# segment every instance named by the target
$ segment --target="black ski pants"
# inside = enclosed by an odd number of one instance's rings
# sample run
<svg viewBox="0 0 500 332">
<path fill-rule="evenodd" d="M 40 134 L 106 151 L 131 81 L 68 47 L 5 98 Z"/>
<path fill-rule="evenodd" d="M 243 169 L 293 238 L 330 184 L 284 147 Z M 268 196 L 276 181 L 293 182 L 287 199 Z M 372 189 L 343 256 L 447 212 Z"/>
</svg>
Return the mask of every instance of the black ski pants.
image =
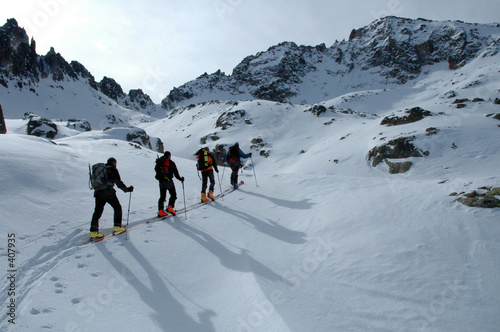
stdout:
<svg viewBox="0 0 500 332">
<path fill-rule="evenodd" d="M 106 203 L 110 204 L 114 210 L 114 226 L 121 226 L 122 220 L 122 208 L 120 203 L 116 195 L 116 191 L 112 188 L 106 188 L 108 189 L 99 190 L 95 191 L 94 195 L 95 199 L 95 209 L 92 218 L 90 230 L 91 232 L 95 232 L 99 231 L 99 220 L 103 213 Z"/>
<path fill-rule="evenodd" d="M 176 199 L 177 199 L 176 189 L 174 184 L 173 181 L 161 181 L 160 183 L 159 181 L 160 197 L 158 203 L 158 210 L 164 210 L 164 204 L 166 200 L 166 195 L 168 189 L 168 191 L 170 196 L 168 205 L 174 207 Z"/>
<path fill-rule="evenodd" d="M 207 186 L 208 182 L 209 179 L 210 181 L 210 183 L 209 190 L 212 191 L 214 190 L 215 183 L 214 172 L 213 170 L 202 171 L 202 188 L 201 192 L 204 193 L 206 193 Z"/>
<path fill-rule="evenodd" d="M 232 185 L 238 183 L 238 173 L 240 168 L 240 164 L 231 162 L 230 161 L 229 165 L 232 171 L 230 180 Z"/>
</svg>

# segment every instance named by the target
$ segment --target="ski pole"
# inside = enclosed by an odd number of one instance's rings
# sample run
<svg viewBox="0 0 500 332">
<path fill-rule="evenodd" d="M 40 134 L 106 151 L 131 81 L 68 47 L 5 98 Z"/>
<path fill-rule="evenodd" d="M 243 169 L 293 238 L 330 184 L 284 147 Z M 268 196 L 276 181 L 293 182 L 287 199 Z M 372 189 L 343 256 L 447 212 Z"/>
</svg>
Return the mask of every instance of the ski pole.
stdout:
<svg viewBox="0 0 500 332">
<path fill-rule="evenodd" d="M 185 193 L 184 185 L 184 181 L 182 181 L 183 196 L 184 200 L 184 205 L 185 219 L 187 220 L 186 202 Z"/>
<path fill-rule="evenodd" d="M 223 194 L 221 185 L 221 181 L 220 176 L 218 171 L 217 173 L 219 184 L 220 190 L 220 194 L 223 200 Z"/>
<path fill-rule="evenodd" d="M 254 161 L 253 160 L 252 156 L 250 156 L 250 158 L 252 162 L 252 166 L 254 174 L 255 182 L 257 187 L 258 187 L 256 174 L 255 169 Z"/>
<path fill-rule="evenodd" d="M 129 221 L 130 208 L 131 202 L 131 196 L 132 192 L 130 192 L 129 198 L 128 211 L 127 216 L 127 220 L 126 229 L 128 230 Z M 126 230 L 127 235 L 126 233 L 126 239 L 128 239 L 128 231 L 127 232 Z"/>
<path fill-rule="evenodd" d="M 89 189 L 92 190 L 93 190 L 91 182 L 92 178 L 91 171 L 90 161 L 89 163 Z"/>
<path fill-rule="evenodd" d="M 226 166 L 222 165 L 223 169 L 222 178 L 223 181 L 224 175 L 224 174 Z"/>
</svg>

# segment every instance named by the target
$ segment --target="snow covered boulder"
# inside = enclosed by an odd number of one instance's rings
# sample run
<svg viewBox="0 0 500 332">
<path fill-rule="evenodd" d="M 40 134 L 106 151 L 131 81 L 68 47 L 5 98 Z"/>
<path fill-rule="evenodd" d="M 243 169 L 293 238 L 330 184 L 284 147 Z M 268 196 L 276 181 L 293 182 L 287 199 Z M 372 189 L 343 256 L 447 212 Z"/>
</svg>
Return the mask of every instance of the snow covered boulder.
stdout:
<svg viewBox="0 0 500 332">
<path fill-rule="evenodd" d="M 207 144 L 207 140 L 210 139 L 212 141 L 216 141 L 220 139 L 220 138 L 217 134 L 217 132 L 215 132 L 206 135 L 200 138 L 200 144 L 203 145 Z"/>
<path fill-rule="evenodd" d="M 0 134 L 5 134 L 7 131 L 4 117 L 3 112 L 1 105 L 0 106 Z"/>
<path fill-rule="evenodd" d="M 375 167 L 384 160 L 389 159 L 402 159 L 412 157 L 422 157 L 428 153 L 423 152 L 412 144 L 411 142 L 415 139 L 414 135 L 413 137 L 401 137 L 390 141 L 386 144 L 379 146 L 375 147 L 369 152 L 368 156 L 368 160 L 372 160 L 372 166 Z M 405 171 L 409 170 L 410 164 L 406 164 L 402 165 L 394 165 L 393 170 L 398 173 L 405 169 Z"/>
<path fill-rule="evenodd" d="M 419 107 L 415 107 L 408 110 L 408 109 L 404 111 L 404 115 L 400 117 L 396 116 L 386 117 L 382 120 L 381 125 L 392 126 L 407 124 L 419 121 L 425 118 L 425 117 L 432 116 L 432 113 Z"/>
<path fill-rule="evenodd" d="M 314 106 L 304 111 L 305 112 L 309 112 L 318 117 L 323 113 L 325 113 L 327 110 L 325 106 L 321 105 L 314 105 Z"/>
<path fill-rule="evenodd" d="M 57 125 L 50 120 L 42 117 L 32 116 L 29 121 L 27 127 L 27 134 L 30 135 L 52 139 L 56 136 L 58 132 Z"/>
<path fill-rule="evenodd" d="M 467 206 L 474 207 L 487 208 L 491 208 L 500 207 L 500 199 L 497 197 L 500 197 L 500 187 L 494 188 L 488 187 L 478 188 L 479 192 L 475 190 L 470 193 L 464 195 L 464 197 L 457 199 L 459 202 Z"/>
<path fill-rule="evenodd" d="M 67 122 L 67 127 L 75 129 L 79 131 L 92 131 L 90 123 L 86 120 L 74 119 L 69 119 Z"/>
<path fill-rule="evenodd" d="M 236 110 L 234 111 L 226 111 L 222 113 L 219 117 L 216 122 L 216 128 L 222 128 L 222 130 L 226 130 L 229 127 L 233 125 L 237 121 L 244 117 L 246 113 L 244 110 Z"/>
<path fill-rule="evenodd" d="M 164 148 L 161 139 L 157 138 L 153 138 L 148 135 L 142 128 L 132 127 L 128 132 L 126 136 L 126 140 L 130 142 L 136 143 L 143 146 L 155 151 L 162 153 L 164 152 Z"/>
<path fill-rule="evenodd" d="M 413 163 L 409 161 L 399 162 L 392 162 L 386 159 L 385 160 L 386 165 L 389 167 L 389 173 L 392 174 L 407 173 L 405 172 L 409 171 Z"/>
</svg>

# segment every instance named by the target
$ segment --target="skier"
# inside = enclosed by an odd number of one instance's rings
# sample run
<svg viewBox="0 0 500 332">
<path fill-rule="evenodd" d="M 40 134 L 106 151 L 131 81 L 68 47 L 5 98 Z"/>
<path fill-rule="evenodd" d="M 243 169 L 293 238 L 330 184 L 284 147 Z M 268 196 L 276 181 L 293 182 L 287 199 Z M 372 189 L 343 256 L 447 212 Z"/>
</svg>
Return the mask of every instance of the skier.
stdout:
<svg viewBox="0 0 500 332">
<path fill-rule="evenodd" d="M 239 143 L 237 142 L 232 146 L 230 147 L 225 159 L 229 165 L 232 171 L 231 176 L 231 185 L 234 189 L 238 189 L 237 183 L 238 185 L 238 172 L 240 167 L 242 166 L 240 158 L 248 158 L 252 156 L 252 153 L 246 154 L 239 148 Z"/>
<path fill-rule="evenodd" d="M 168 212 L 175 216 L 176 213 L 174 209 L 175 202 L 177 198 L 176 189 L 173 180 L 174 175 L 179 181 L 184 182 L 184 177 L 180 176 L 177 168 L 175 162 L 171 160 L 171 153 L 167 150 L 162 157 L 157 159 L 155 168 L 156 174 L 156 178 L 159 182 L 160 196 L 158 203 L 158 217 L 166 216 Z M 167 211 L 167 213 L 164 209 L 164 204 L 166 200 L 166 195 L 167 189 L 170 195 Z"/>
<path fill-rule="evenodd" d="M 215 200 L 213 193 L 215 184 L 214 171 L 219 173 L 215 159 L 212 153 L 210 153 L 209 149 L 207 147 L 200 149 L 197 153 L 198 162 L 197 165 L 198 170 L 202 173 L 202 179 L 201 202 L 208 202 L 209 200 L 207 197 L 206 192 L 208 181 L 210 178 L 210 183 L 208 196 L 211 200 Z"/>
<path fill-rule="evenodd" d="M 105 165 L 106 169 L 104 178 L 107 183 L 104 189 L 96 189 L 94 193 L 95 201 L 95 209 L 92 218 L 90 230 L 90 239 L 98 239 L 103 237 L 104 235 L 99 232 L 99 220 L 103 213 L 105 204 L 108 203 L 114 208 L 114 232 L 121 232 L 125 231 L 125 226 L 122 225 L 122 208 L 116 194 L 116 190 L 113 188 L 115 183 L 123 192 L 133 192 L 134 188 L 133 186 L 127 187 L 121 180 L 120 175 L 116 167 L 117 163 L 116 158 L 110 157 Z"/>
</svg>

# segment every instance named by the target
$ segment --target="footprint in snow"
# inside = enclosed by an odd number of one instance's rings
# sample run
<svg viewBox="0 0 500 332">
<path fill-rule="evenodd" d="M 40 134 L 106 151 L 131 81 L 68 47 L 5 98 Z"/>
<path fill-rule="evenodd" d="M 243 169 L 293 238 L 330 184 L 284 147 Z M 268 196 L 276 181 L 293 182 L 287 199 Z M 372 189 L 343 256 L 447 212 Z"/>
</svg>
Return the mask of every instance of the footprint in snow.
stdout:
<svg viewBox="0 0 500 332">
<path fill-rule="evenodd" d="M 77 304 L 81 302 L 82 300 L 82 298 L 75 298 L 71 300 L 72 304 Z"/>
<path fill-rule="evenodd" d="M 50 313 L 54 311 L 54 308 L 46 308 L 42 309 L 32 308 L 30 312 L 33 315 L 37 315 L 42 314 L 40 313 L 46 314 Z"/>
<path fill-rule="evenodd" d="M 54 285 L 57 289 L 55 291 L 56 294 L 62 294 L 63 292 L 62 288 L 64 288 L 64 285 L 60 283 L 57 283 Z"/>
</svg>

